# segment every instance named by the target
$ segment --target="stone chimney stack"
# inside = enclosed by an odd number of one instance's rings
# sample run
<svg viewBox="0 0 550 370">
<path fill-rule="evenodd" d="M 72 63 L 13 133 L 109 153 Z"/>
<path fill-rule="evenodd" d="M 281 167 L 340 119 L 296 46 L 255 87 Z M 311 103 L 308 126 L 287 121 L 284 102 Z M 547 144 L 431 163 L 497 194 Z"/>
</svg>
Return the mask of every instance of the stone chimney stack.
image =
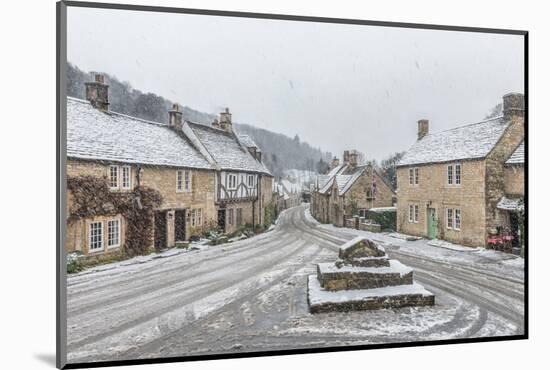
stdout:
<svg viewBox="0 0 550 370">
<path fill-rule="evenodd" d="M 169 112 L 169 126 L 176 129 L 181 130 L 182 128 L 183 123 L 182 114 L 182 110 L 178 104 L 174 103 L 171 110 Z"/>
<path fill-rule="evenodd" d="M 339 167 L 339 159 L 335 156 L 332 160 L 330 168 L 332 169 L 337 167 L 338 165 Z"/>
<path fill-rule="evenodd" d="M 346 149 L 343 153 L 343 164 L 346 165 L 349 163 L 349 151 L 347 150 Z"/>
<path fill-rule="evenodd" d="M 510 93 L 503 96 L 503 115 L 505 120 L 511 120 L 515 118 L 523 119 L 524 115 L 525 106 L 524 99 L 524 95 L 519 93 Z"/>
<path fill-rule="evenodd" d="M 92 106 L 96 108 L 104 111 L 108 111 L 109 104 L 108 99 L 108 86 L 104 82 L 104 76 L 96 73 L 95 77 L 95 81 L 85 83 L 86 93 L 86 99 L 90 102 Z"/>
<path fill-rule="evenodd" d="M 429 131 L 429 121 L 426 119 L 422 119 L 418 121 L 418 135 L 417 140 L 420 140 L 427 135 L 428 135 Z"/>
<path fill-rule="evenodd" d="M 220 113 L 220 120 L 219 125 L 220 123 L 220 128 L 228 132 L 232 132 L 232 116 L 230 112 L 229 113 L 229 108 L 225 108 L 225 112 Z"/>
<path fill-rule="evenodd" d="M 349 154 L 349 163 L 350 167 L 356 167 L 358 163 L 358 152 L 355 150 L 351 150 Z"/>
</svg>

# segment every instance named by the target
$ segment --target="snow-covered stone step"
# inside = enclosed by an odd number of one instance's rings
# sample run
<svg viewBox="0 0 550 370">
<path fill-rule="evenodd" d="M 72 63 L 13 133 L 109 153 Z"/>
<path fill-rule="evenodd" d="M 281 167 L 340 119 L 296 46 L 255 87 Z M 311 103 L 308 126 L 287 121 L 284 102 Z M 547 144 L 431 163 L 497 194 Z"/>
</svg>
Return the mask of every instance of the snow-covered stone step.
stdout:
<svg viewBox="0 0 550 370">
<path fill-rule="evenodd" d="M 308 278 L 308 301 L 311 313 L 318 313 L 338 311 L 344 312 L 349 311 L 372 310 L 386 308 L 396 308 L 408 306 L 426 306 L 435 304 L 435 296 L 421 285 L 416 283 L 408 285 L 402 285 L 371 289 L 330 291 L 322 288 L 316 276 L 311 274 Z"/>
<path fill-rule="evenodd" d="M 400 285 L 413 283 L 413 270 L 396 260 L 389 260 L 389 266 L 385 267 L 365 267 L 345 265 L 338 266 L 334 263 L 321 263 L 317 265 L 317 275 L 321 286 L 326 289 L 331 291 L 340 290 L 380 288 L 380 287 Z"/>
</svg>

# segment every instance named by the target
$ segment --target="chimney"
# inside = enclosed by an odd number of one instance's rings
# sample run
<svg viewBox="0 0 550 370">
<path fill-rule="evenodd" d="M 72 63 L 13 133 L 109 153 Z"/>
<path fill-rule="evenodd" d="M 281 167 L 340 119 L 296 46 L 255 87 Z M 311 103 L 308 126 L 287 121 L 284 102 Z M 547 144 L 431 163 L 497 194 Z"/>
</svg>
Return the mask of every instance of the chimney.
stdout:
<svg viewBox="0 0 550 370">
<path fill-rule="evenodd" d="M 220 125 L 218 120 L 216 117 L 212 123 L 212 127 L 215 128 L 219 129 L 220 127 Z"/>
<path fill-rule="evenodd" d="M 169 112 L 169 126 L 176 129 L 181 130 L 183 122 L 182 117 L 182 111 L 180 107 L 177 103 L 174 103 L 171 110 Z"/>
<path fill-rule="evenodd" d="M 511 120 L 514 118 L 518 118 L 523 119 L 524 115 L 524 95 L 519 93 L 510 93 L 503 96 L 503 116 L 506 121 Z"/>
<path fill-rule="evenodd" d="M 95 77 L 95 81 L 85 83 L 86 93 L 86 99 L 90 102 L 92 106 L 96 108 L 104 111 L 108 111 L 109 104 L 108 99 L 108 86 L 104 82 L 104 76 L 96 73 Z"/>
<path fill-rule="evenodd" d="M 351 167 L 355 167 L 357 166 L 358 154 L 356 150 L 351 150 L 349 154 L 349 164 Z"/>
<path fill-rule="evenodd" d="M 343 153 L 343 164 L 346 165 L 348 164 L 349 160 L 349 151 L 347 150 L 346 149 Z"/>
<path fill-rule="evenodd" d="M 339 167 L 339 159 L 335 156 L 332 160 L 331 165 L 331 169 L 336 168 L 338 165 Z"/>
<path fill-rule="evenodd" d="M 418 135 L 417 140 L 420 140 L 427 135 L 428 135 L 429 131 L 429 121 L 426 119 L 422 119 L 418 121 Z"/>
<path fill-rule="evenodd" d="M 229 108 L 225 108 L 225 112 L 220 113 L 220 120 L 219 125 L 220 123 L 220 128 L 228 132 L 232 132 L 232 122 L 231 113 L 229 112 Z"/>
</svg>

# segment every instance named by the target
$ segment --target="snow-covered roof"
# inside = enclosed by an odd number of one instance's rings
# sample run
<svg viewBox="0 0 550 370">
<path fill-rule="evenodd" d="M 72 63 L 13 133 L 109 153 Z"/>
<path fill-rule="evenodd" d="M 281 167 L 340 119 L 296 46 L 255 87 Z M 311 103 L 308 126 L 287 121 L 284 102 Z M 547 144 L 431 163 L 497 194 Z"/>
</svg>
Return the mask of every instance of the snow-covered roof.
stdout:
<svg viewBox="0 0 550 370">
<path fill-rule="evenodd" d="M 505 163 L 507 164 L 511 164 L 516 165 L 514 164 L 519 164 L 523 165 L 524 163 L 524 141 L 521 142 L 521 143 Z"/>
<path fill-rule="evenodd" d="M 227 170 L 246 171 L 263 173 L 271 175 L 268 169 L 262 163 L 255 159 L 241 143 L 233 133 L 220 129 L 205 125 L 187 121 L 186 122 L 206 150 L 212 157 L 220 169 Z"/>
<path fill-rule="evenodd" d="M 148 121 L 109 111 L 105 112 L 94 108 L 88 101 L 67 97 L 67 158 L 110 161 L 141 164 L 211 169 L 211 165 L 188 141 L 165 124 Z"/>
<path fill-rule="evenodd" d="M 501 117 L 498 117 L 468 125 L 436 133 L 430 134 L 419 140 L 408 150 L 398 164 L 398 167 L 403 166 L 432 163 L 436 163 L 467 159 L 476 159 L 483 158 L 488 155 L 503 134 L 509 123 Z"/>
<path fill-rule="evenodd" d="M 249 135 L 243 134 L 239 134 L 238 137 L 239 140 L 245 147 L 249 148 L 254 147 L 252 148 L 256 148 L 257 151 L 262 151 Z"/>
<path fill-rule="evenodd" d="M 523 203 L 518 199 L 508 198 L 503 196 L 497 204 L 497 208 L 502 210 L 511 211 L 520 211 L 524 209 Z"/>
</svg>

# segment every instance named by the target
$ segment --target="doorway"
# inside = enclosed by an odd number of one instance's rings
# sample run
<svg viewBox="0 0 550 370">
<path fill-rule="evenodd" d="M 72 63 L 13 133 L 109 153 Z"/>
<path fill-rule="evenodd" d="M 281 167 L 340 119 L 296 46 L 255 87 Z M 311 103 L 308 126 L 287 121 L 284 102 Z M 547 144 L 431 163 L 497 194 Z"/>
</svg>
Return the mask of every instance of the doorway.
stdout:
<svg viewBox="0 0 550 370">
<path fill-rule="evenodd" d="M 186 211 L 185 209 L 175 210 L 174 230 L 175 242 L 182 242 L 186 240 Z"/>
<path fill-rule="evenodd" d="M 224 209 L 219 209 L 218 212 L 218 228 L 223 232 L 221 233 L 225 233 L 226 229 L 225 224 L 226 224 L 225 220 L 226 210 Z"/>
<path fill-rule="evenodd" d="M 427 233 L 429 239 L 435 239 L 437 236 L 437 227 L 436 210 L 433 208 L 428 208 L 428 223 L 427 227 L 428 227 Z"/>
<path fill-rule="evenodd" d="M 156 211 L 154 214 L 154 245 L 156 249 L 165 249 L 167 245 L 167 211 Z"/>
</svg>

